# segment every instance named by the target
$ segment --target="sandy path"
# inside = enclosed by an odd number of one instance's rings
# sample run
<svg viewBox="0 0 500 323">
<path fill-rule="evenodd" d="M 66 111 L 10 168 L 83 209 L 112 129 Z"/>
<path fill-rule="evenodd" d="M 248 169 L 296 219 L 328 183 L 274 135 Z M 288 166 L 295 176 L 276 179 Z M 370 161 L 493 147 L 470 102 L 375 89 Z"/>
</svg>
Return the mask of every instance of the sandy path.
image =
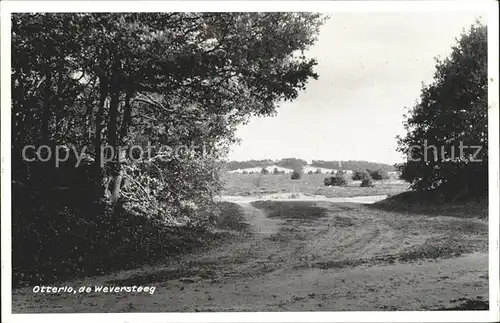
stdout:
<svg viewBox="0 0 500 323">
<path fill-rule="evenodd" d="M 163 266 L 148 267 L 111 275 L 64 283 L 69 286 L 96 285 L 122 286 L 135 285 L 157 286 L 155 294 L 136 293 L 73 295 L 35 295 L 27 288 L 16 290 L 13 295 L 13 312 L 154 312 L 215 311 L 291 311 L 316 310 L 331 311 L 354 310 L 417 310 L 449 308 L 467 300 L 482 302 L 488 299 L 487 251 L 464 254 L 456 258 L 427 260 L 417 258 L 407 263 L 396 262 L 393 256 L 424 244 L 428 238 L 444 239 L 440 227 L 448 228 L 453 225 L 464 225 L 449 218 L 402 217 L 398 215 L 374 212 L 362 204 L 333 203 L 322 199 L 309 202 L 328 211 L 326 216 L 309 220 L 269 218 L 265 212 L 243 199 L 238 203 L 244 208 L 246 220 L 251 229 L 239 238 L 207 252 L 187 255 L 178 262 Z M 483 230 L 482 223 L 475 220 L 467 220 L 468 226 L 476 225 Z M 476 239 L 479 235 L 474 234 L 466 237 Z"/>
</svg>

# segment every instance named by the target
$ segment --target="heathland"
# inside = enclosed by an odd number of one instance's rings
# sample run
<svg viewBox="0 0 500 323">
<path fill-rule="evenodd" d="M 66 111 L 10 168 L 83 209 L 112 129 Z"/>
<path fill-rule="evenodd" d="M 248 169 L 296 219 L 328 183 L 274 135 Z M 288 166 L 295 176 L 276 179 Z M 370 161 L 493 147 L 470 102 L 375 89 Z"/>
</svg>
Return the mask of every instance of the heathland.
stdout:
<svg viewBox="0 0 500 323">
<path fill-rule="evenodd" d="M 294 169 L 291 174 L 263 170 L 256 174 L 228 174 L 226 157 L 229 149 L 237 142 L 236 129 L 254 116 L 273 117 L 283 101 L 294 101 L 307 86 L 308 80 L 318 79 L 316 59 L 307 56 L 328 16 L 314 13 L 124 13 L 12 14 L 12 254 L 13 312 L 109 312 L 367 310 L 488 309 L 488 216 L 487 56 L 486 27 L 477 23 L 463 33 L 447 58 L 437 61 L 434 82 L 422 87 L 421 96 L 405 117 L 405 136 L 398 138 L 398 151 L 409 158 L 397 167 L 400 177 L 389 179 L 390 166 L 357 163 L 356 173 L 314 174 L 300 172 L 301 160 L 287 159 L 280 166 Z M 35 293 L 35 286 L 89 286 L 130 287 L 153 286 L 155 293 Z M 437 151 L 429 153 L 412 149 L 424 141 L 448 151 L 463 144 L 483 147 L 479 155 L 450 158 Z M 313 167 L 345 171 L 334 162 L 314 161 Z M 123 157 L 108 152 L 124 147 L 141 147 L 124 151 Z M 171 147 L 174 154 L 164 155 L 158 147 Z M 57 151 L 66 157 L 62 164 L 58 162 Z M 155 147 L 146 157 L 142 148 Z M 86 152 L 79 160 L 72 151 Z"/>
</svg>

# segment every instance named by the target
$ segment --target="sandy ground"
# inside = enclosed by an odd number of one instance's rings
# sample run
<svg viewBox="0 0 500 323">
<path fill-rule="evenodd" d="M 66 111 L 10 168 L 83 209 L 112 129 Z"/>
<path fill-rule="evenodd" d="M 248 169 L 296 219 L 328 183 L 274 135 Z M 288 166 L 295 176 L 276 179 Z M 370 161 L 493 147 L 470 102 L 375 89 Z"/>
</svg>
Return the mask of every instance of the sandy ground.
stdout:
<svg viewBox="0 0 500 323">
<path fill-rule="evenodd" d="M 35 294 L 28 287 L 13 291 L 13 312 L 181 312 L 208 311 L 304 311 L 417 310 L 450 309 L 469 303 L 487 307 L 488 287 L 487 220 L 463 219 L 440 216 L 402 215 L 370 209 L 364 204 L 320 198 L 307 201 L 313 206 L 327 211 L 322 215 L 309 218 L 288 218 L 270 217 L 265 209 L 243 197 L 231 200 L 242 205 L 248 227 L 239 236 L 208 252 L 186 255 L 179 262 L 58 284 L 78 287 L 84 285 L 130 286 L 134 285 L 157 286 L 154 295 L 147 293 Z M 429 253 L 429 244 L 438 248 Z M 298 203 L 283 199 L 282 203 Z M 451 239 L 449 244 L 440 243 Z M 371 197 L 376 200 L 382 197 Z"/>
</svg>

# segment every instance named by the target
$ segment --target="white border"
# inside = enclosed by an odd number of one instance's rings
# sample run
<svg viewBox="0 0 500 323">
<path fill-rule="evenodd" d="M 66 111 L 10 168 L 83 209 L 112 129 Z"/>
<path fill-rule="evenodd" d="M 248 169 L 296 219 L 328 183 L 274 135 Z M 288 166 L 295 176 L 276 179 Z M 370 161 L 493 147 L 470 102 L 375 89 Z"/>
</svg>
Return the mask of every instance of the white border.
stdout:
<svg viewBox="0 0 500 323">
<path fill-rule="evenodd" d="M 499 322 L 499 195 L 499 126 L 498 83 L 499 77 L 498 54 L 498 5 L 496 1 L 355 1 L 351 2 L 339 1 L 334 2 L 316 1 L 173 1 L 133 1 L 120 2 L 118 6 L 116 1 L 1 1 L 1 8 L 1 141 L 1 202 L 1 217 L 2 293 L 2 322 L 20 322 L 35 320 L 39 322 L 64 322 L 70 317 L 73 322 L 85 322 L 101 318 L 109 322 L 219 322 L 394 322 L 474 322 Z M 11 314 L 11 307 L 11 175 L 10 146 L 11 134 L 10 83 L 10 12 L 126 12 L 192 11 L 194 7 L 198 11 L 288 11 L 343 12 L 361 11 L 370 12 L 418 12 L 453 12 L 483 9 L 488 12 L 488 71 L 490 80 L 488 98 L 490 107 L 488 116 L 489 138 L 489 273 L 490 307 L 489 311 L 373 312 L 260 312 L 238 313 L 144 313 L 122 314 L 73 314 L 69 315 L 53 314 Z"/>
</svg>

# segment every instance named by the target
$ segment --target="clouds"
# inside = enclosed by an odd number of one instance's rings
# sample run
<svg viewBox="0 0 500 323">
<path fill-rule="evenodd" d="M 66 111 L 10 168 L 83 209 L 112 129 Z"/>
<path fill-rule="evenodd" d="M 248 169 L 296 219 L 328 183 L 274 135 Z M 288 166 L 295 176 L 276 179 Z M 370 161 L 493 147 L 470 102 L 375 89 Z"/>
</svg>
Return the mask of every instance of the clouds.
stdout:
<svg viewBox="0 0 500 323">
<path fill-rule="evenodd" d="M 436 56 L 445 56 L 462 32 L 484 13 L 478 12 L 455 12 L 386 13 L 380 12 L 332 13 L 330 20 L 322 27 L 317 44 L 311 48 L 308 55 L 318 58 L 317 72 L 320 76 L 318 80 L 309 83 L 306 91 L 302 93 L 296 101 L 282 105 L 277 116 L 273 118 L 251 120 L 247 126 L 240 128 L 238 134 L 243 140 L 242 145 L 234 148 L 231 158 L 236 159 L 297 157 L 307 159 L 361 159 L 388 162 L 401 161 L 401 156 L 394 150 L 396 145 L 395 136 L 403 133 L 402 120 L 405 106 L 412 106 L 419 96 L 422 82 L 430 82 L 433 76 Z"/>
</svg>

